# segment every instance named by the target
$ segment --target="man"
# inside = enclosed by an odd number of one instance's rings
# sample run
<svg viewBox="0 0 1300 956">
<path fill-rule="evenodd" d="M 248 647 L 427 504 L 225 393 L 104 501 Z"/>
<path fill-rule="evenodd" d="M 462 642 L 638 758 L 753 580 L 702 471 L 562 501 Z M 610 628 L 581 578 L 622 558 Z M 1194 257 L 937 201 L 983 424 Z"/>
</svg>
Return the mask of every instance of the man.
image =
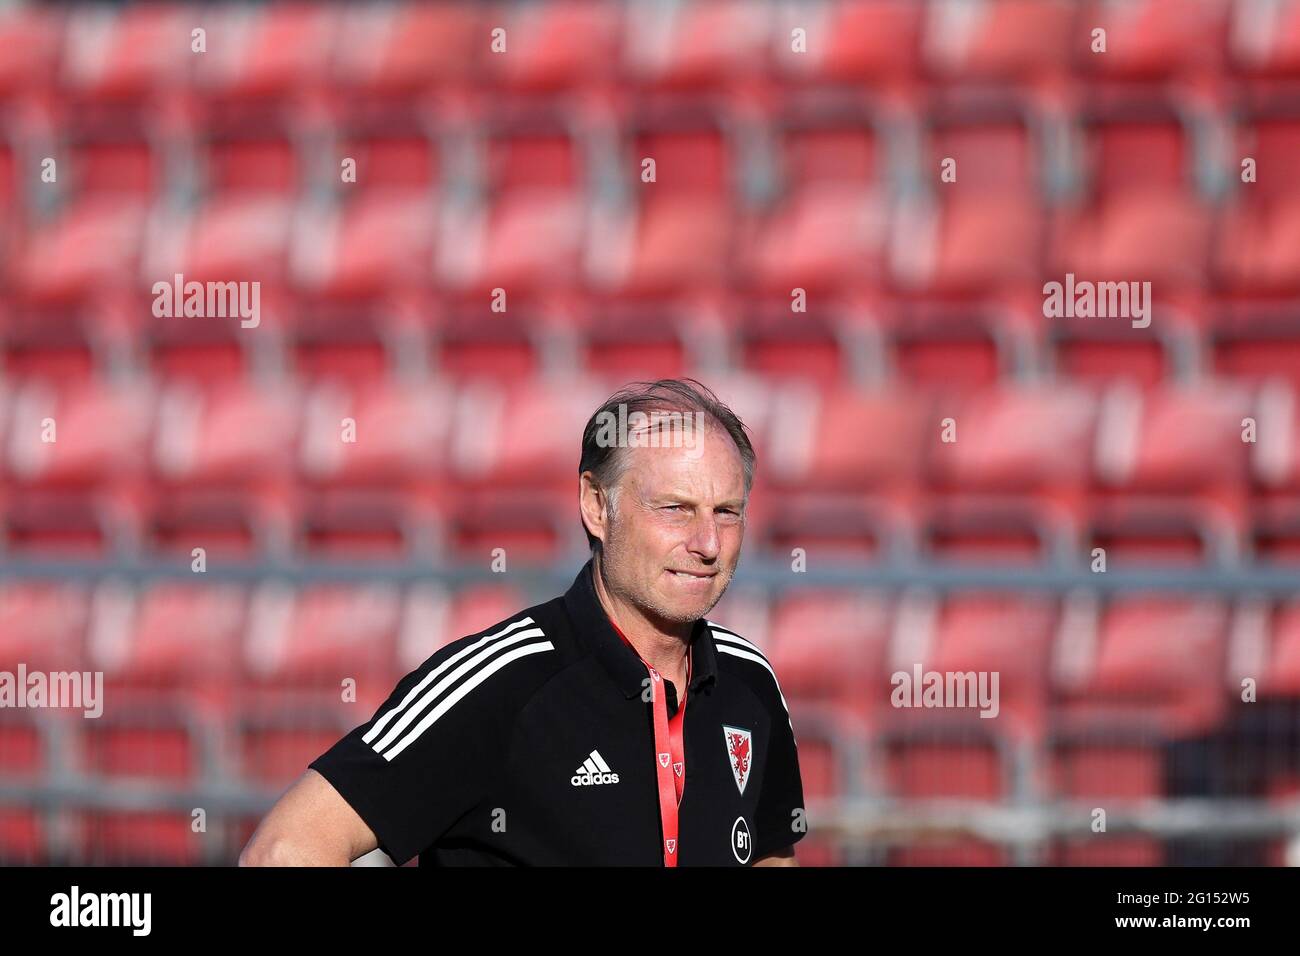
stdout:
<svg viewBox="0 0 1300 956">
<path fill-rule="evenodd" d="M 704 618 L 726 591 L 739 560 L 756 457 L 740 420 L 708 390 L 691 380 L 663 380 L 629 387 L 608 399 L 586 424 L 579 467 L 579 510 L 593 554 L 567 593 L 444 646 L 402 681 L 374 716 L 317 759 L 271 810 L 241 855 L 240 865 L 346 864 L 379 846 L 399 865 L 419 854 L 421 864 L 664 865 L 794 865 L 793 844 L 805 833 L 802 788 L 792 724 L 774 672 L 763 654 L 747 640 Z"/>
</svg>

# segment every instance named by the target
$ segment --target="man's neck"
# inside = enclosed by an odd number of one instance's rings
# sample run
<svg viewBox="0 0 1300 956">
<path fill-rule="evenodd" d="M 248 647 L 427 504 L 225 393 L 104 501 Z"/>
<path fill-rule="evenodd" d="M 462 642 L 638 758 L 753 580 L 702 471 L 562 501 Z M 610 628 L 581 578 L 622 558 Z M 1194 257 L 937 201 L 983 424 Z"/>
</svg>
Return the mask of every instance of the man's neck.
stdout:
<svg viewBox="0 0 1300 956">
<path fill-rule="evenodd" d="M 663 630 L 626 602 L 620 600 L 606 588 L 598 561 L 593 566 L 593 582 L 599 600 L 607 615 L 633 646 L 641 658 L 657 670 L 665 679 L 673 682 L 679 693 L 686 680 L 691 625 L 683 623 L 678 631 Z"/>
</svg>

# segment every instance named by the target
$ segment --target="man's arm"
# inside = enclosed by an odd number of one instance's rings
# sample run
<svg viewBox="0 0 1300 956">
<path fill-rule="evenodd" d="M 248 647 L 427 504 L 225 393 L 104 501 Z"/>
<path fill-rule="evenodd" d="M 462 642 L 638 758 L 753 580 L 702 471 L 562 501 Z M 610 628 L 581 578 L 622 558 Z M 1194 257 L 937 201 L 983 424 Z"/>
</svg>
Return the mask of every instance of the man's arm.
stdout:
<svg viewBox="0 0 1300 956">
<path fill-rule="evenodd" d="M 798 866 L 793 845 L 790 845 L 782 850 L 774 852 L 754 862 L 753 866 L 788 866 L 786 867 Z"/>
<path fill-rule="evenodd" d="M 310 768 L 285 793 L 262 821 L 239 857 L 239 866 L 348 866 L 352 861 L 377 848 L 378 842 L 372 830 L 324 777 Z"/>
</svg>

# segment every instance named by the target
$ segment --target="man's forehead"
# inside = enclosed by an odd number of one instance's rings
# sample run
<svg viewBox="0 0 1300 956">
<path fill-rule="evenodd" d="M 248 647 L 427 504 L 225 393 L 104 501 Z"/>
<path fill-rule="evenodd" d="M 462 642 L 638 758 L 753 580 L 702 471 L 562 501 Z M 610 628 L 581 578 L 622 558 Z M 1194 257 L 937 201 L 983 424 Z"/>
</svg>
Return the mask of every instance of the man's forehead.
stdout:
<svg viewBox="0 0 1300 956">
<path fill-rule="evenodd" d="M 725 485 L 735 485 L 737 494 L 743 493 L 743 463 L 738 450 L 730 442 L 706 443 L 704 454 L 691 454 L 689 449 L 668 446 L 652 447 L 637 446 L 626 450 L 627 466 L 625 477 L 631 479 L 645 494 L 697 491 L 701 488 L 713 487 L 720 496 L 730 493 Z"/>
</svg>

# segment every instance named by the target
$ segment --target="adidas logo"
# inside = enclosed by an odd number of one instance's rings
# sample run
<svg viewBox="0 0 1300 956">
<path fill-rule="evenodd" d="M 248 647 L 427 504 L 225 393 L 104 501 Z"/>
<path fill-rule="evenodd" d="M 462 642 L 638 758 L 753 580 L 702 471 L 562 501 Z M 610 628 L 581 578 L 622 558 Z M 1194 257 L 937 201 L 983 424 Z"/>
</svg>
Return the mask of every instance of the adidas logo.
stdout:
<svg viewBox="0 0 1300 956">
<path fill-rule="evenodd" d="M 607 784 L 616 784 L 620 781 L 617 773 L 613 773 L 597 750 L 593 750 L 571 779 L 571 784 L 576 787 L 581 786 L 595 786 Z"/>
</svg>

